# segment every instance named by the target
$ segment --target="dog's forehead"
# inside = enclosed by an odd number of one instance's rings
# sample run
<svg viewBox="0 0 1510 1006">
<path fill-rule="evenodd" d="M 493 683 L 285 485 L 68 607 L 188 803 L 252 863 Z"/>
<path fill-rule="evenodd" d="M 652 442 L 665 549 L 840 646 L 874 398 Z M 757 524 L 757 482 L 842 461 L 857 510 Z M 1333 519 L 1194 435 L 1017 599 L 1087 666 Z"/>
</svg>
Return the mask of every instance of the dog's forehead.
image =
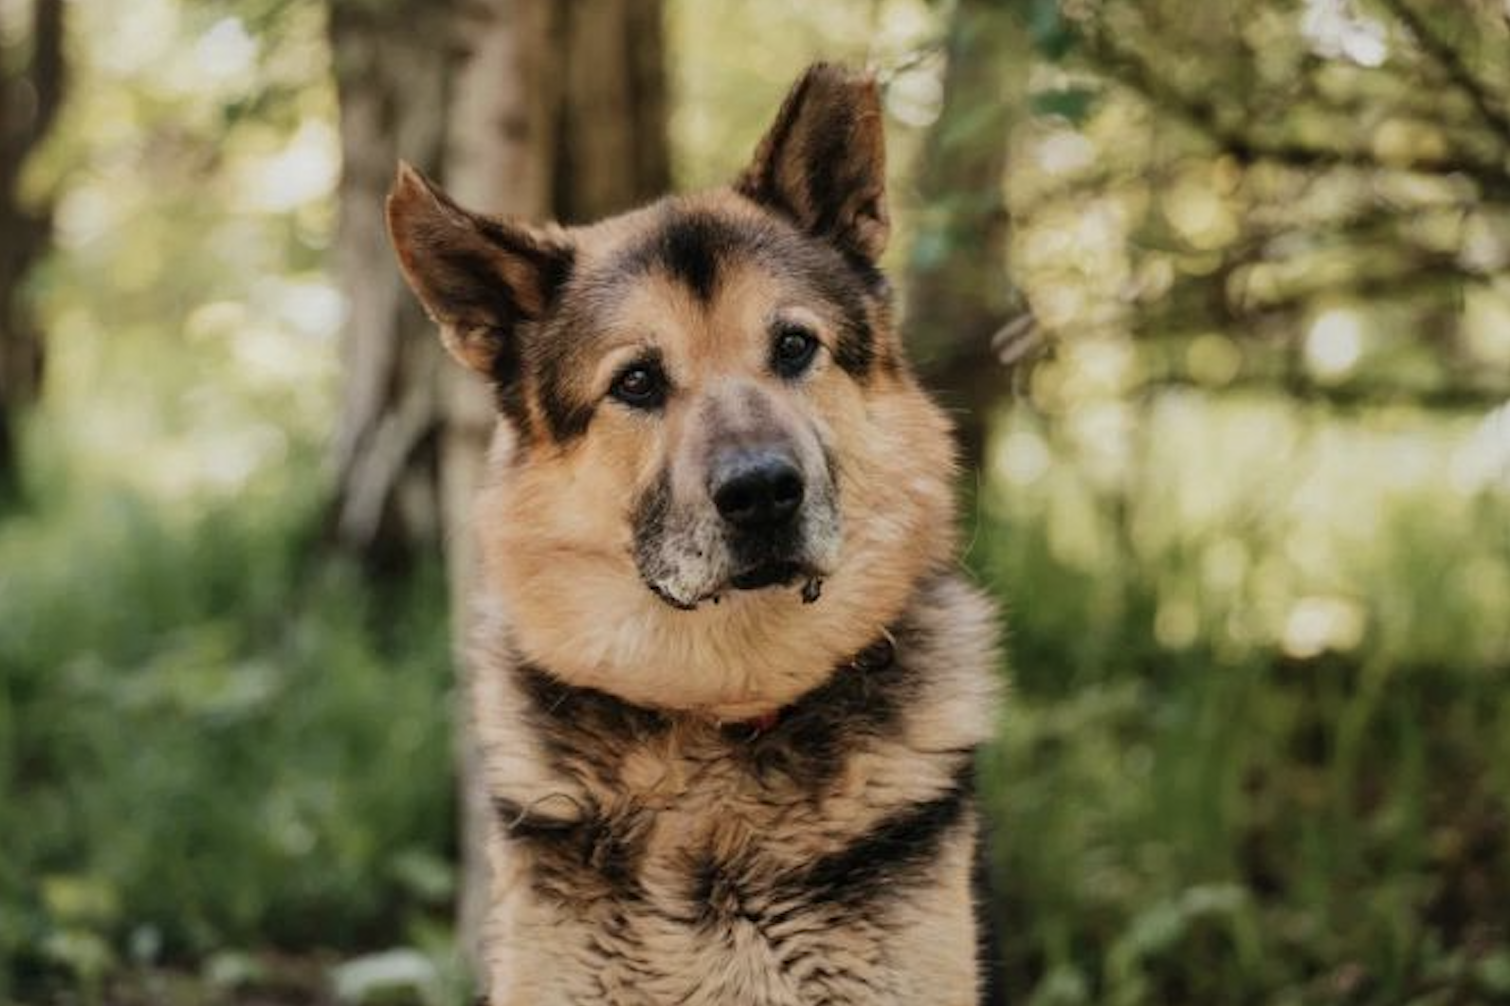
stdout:
<svg viewBox="0 0 1510 1006">
<path fill-rule="evenodd" d="M 665 308 L 678 303 L 691 312 L 716 316 L 730 299 L 747 301 L 752 288 L 773 307 L 804 305 L 830 320 L 845 343 L 869 357 L 869 302 L 884 295 L 878 274 L 865 276 L 835 248 L 802 234 L 790 221 L 725 189 L 713 192 L 669 197 L 642 209 L 570 232 L 577 250 L 576 267 L 563 305 L 574 334 L 591 338 L 602 321 L 621 318 L 635 303 L 660 302 Z"/>
<path fill-rule="evenodd" d="M 783 261 L 799 266 L 793 259 L 813 257 L 807 243 L 790 224 L 728 192 L 666 198 L 652 205 L 573 233 L 579 248 L 578 267 L 582 288 L 616 292 L 652 274 L 674 281 L 699 301 L 709 303 L 716 297 L 726 279 L 743 268 L 760 266 L 778 276 L 791 270 L 782 268 Z"/>
</svg>

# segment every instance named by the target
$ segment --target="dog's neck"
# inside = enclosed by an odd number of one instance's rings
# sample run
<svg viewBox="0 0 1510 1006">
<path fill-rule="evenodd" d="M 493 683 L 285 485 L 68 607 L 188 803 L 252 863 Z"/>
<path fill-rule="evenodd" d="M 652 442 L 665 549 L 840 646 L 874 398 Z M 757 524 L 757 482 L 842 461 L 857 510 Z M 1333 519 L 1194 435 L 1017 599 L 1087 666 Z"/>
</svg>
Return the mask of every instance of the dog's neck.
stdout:
<svg viewBox="0 0 1510 1006">
<path fill-rule="evenodd" d="M 680 803 L 688 786 L 713 785 L 715 802 L 731 798 L 745 779 L 759 792 L 776 779 L 817 800 L 865 785 L 867 773 L 854 774 L 855 761 L 885 750 L 908 765 L 921 765 L 931 754 L 967 757 L 994 729 L 997 689 L 994 619 L 982 595 L 947 573 L 921 584 L 900 616 L 866 646 L 834 666 L 816 685 L 766 716 L 715 718 L 701 710 L 642 705 L 589 686 L 571 683 L 520 656 L 508 644 L 507 625 L 496 623 L 473 662 L 474 720 L 489 798 L 509 834 L 575 827 L 610 807 L 626 811 L 662 806 L 672 793 Z"/>
<path fill-rule="evenodd" d="M 909 630 L 901 625 L 882 630 L 876 640 L 833 669 L 826 681 L 787 705 L 774 707 L 748 718 L 722 719 L 688 711 L 650 707 L 593 688 L 576 686 L 562 681 L 547 670 L 525 662 L 517 669 L 525 690 L 534 701 L 535 708 L 551 716 L 586 715 L 599 717 L 617 724 L 638 735 L 679 722 L 714 726 L 733 738 L 746 737 L 752 740 L 780 730 L 787 722 L 813 719 L 837 701 L 853 713 L 857 703 L 889 703 L 890 696 L 877 680 L 891 671 L 897 678 L 898 636 L 905 636 Z"/>
<path fill-rule="evenodd" d="M 895 635 L 887 628 L 876 640 L 839 666 L 835 671 L 837 675 L 875 673 L 891 667 L 896 657 Z M 767 733 L 779 727 L 784 718 L 808 697 L 804 696 L 791 705 L 775 707 L 754 716 L 724 724 L 745 730 L 753 737 Z"/>
</svg>

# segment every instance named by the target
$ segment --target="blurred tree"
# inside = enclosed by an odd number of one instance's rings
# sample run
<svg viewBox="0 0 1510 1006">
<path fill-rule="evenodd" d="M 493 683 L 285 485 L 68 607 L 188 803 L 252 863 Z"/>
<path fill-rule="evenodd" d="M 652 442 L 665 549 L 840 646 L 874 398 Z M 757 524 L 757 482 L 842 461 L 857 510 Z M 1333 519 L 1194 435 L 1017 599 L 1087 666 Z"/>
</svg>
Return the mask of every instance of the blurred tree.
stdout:
<svg viewBox="0 0 1510 1006">
<path fill-rule="evenodd" d="M 415 0 L 335 0 L 329 19 L 339 102 L 343 168 L 334 264 L 350 307 L 343 361 L 344 388 L 335 447 L 339 490 L 335 528 L 341 542 L 370 560 L 403 565 L 414 560 L 416 550 L 435 548 L 440 530 L 438 437 L 442 422 L 439 377 L 444 355 L 429 335 L 428 322 L 393 267 L 384 224 L 383 199 L 401 155 L 432 175 L 439 172 L 447 136 L 446 104 L 451 93 L 452 15 L 447 4 Z"/>
<path fill-rule="evenodd" d="M 1028 0 L 958 0 L 950 16 L 941 110 L 923 150 L 917 183 L 920 208 L 907 281 L 907 322 L 926 379 L 944 395 L 958 429 L 963 461 L 972 467 L 980 464 L 990 410 L 1001 394 L 1005 372 L 993 347 L 1004 341 L 996 336 L 1019 331 L 1026 305 L 1007 274 L 1009 220 L 1003 188 L 1009 132 L 1027 114 L 1029 53 L 1026 28 Z"/>
<path fill-rule="evenodd" d="M 1416 0 L 1308 0 L 1284 11 L 1254 0 L 1216 0 L 1197 9 L 1171 0 L 1112 0 L 1096 6 L 1063 5 L 1076 48 L 1065 67 L 1104 116 L 1082 109 L 1068 124 L 1099 144 L 1118 134 L 1130 142 L 1104 146 L 1094 170 L 1067 171 L 1063 182 L 1033 194 L 1035 225 L 1096 195 L 1117 199 L 1130 220 L 1128 278 L 1107 300 L 1132 334 L 1169 342 L 1214 331 L 1242 336 L 1241 368 L 1222 383 L 1282 383 L 1292 391 L 1351 404 L 1404 397 L 1450 405 L 1494 402 L 1510 388 L 1510 374 L 1475 357 L 1456 321 L 1465 296 L 1501 282 L 1510 254 L 1503 237 L 1510 200 L 1510 24 L 1502 4 L 1479 0 L 1440 5 Z M 1396 306 L 1416 317 L 1416 378 L 1350 369 L 1347 379 L 1314 380 L 1303 359 L 1311 320 L 1329 305 L 1346 302 Z M 1183 349 L 1167 345 L 1147 374 L 1155 382 L 1184 383 Z M 1146 140 L 1112 124 L 1118 119 L 1146 122 Z"/>
<path fill-rule="evenodd" d="M 20 190 L 21 173 L 30 155 L 40 146 L 56 121 L 64 90 L 63 0 L 32 0 L 29 23 L 29 42 L 14 59 L 0 36 L 0 501 L 17 489 L 16 424 L 19 411 L 36 397 L 41 383 L 43 352 L 41 336 L 21 293 L 28 272 L 46 250 L 51 229 L 50 206 L 27 205 Z"/>
<path fill-rule="evenodd" d="M 659 194 L 670 184 L 661 0 L 588 0 L 566 5 L 544 0 L 489 0 L 451 5 L 425 0 L 337 0 L 331 17 L 345 157 L 337 262 L 352 310 L 348 333 L 347 385 L 337 448 L 339 491 L 335 520 L 339 539 L 348 548 L 379 563 L 406 562 L 444 537 L 459 644 L 466 635 L 465 587 L 474 573 L 467 516 L 495 419 L 491 399 L 479 378 L 442 362 L 438 340 L 402 286 L 383 232 L 382 198 L 400 156 L 437 177 L 463 204 L 497 214 L 578 223 L 621 210 Z M 481 847 L 488 812 L 474 778 L 471 747 L 464 737 L 460 752 L 463 801 L 462 933 L 469 944 L 477 931 L 487 881 Z"/>
</svg>

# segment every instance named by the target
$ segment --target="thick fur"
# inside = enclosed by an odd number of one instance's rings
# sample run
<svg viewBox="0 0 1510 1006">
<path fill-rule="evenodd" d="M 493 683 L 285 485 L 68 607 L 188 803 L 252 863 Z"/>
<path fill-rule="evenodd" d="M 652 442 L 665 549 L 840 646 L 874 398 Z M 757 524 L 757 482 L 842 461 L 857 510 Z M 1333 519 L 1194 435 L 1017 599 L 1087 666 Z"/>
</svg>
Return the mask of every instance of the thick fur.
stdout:
<svg viewBox="0 0 1510 1006">
<path fill-rule="evenodd" d="M 954 575 L 953 457 L 947 422 L 914 381 L 894 329 L 888 286 L 875 264 L 888 238 L 880 109 L 873 81 L 820 64 L 796 84 L 748 168 L 730 188 L 669 199 L 585 228 L 536 227 L 471 214 L 405 167 L 389 200 L 389 222 L 402 267 L 457 358 L 493 381 L 501 420 L 475 518 L 484 558 L 473 704 L 496 826 L 489 850 L 494 880 L 486 956 L 494 1006 L 592 1004 L 974 1004 L 979 987 L 971 877 L 975 859 L 974 751 L 990 734 L 995 710 L 994 623 L 988 604 Z M 793 520 L 768 530 L 735 529 L 713 499 L 728 460 L 780 456 L 805 489 Z M 654 374 L 660 393 L 640 400 L 623 392 L 624 374 Z M 795 371 L 777 356 L 795 332 L 815 346 Z"/>
</svg>

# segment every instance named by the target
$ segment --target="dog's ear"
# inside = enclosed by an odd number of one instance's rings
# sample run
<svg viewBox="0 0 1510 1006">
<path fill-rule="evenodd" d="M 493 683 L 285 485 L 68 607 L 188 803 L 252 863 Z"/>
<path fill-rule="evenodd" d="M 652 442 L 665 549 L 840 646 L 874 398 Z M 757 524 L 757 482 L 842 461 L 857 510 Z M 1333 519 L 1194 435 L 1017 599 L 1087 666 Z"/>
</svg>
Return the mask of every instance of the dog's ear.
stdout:
<svg viewBox="0 0 1510 1006">
<path fill-rule="evenodd" d="M 791 218 L 808 233 L 833 241 L 842 249 L 874 262 L 884 250 L 890 232 L 885 197 L 885 162 L 883 117 L 875 78 L 823 62 L 810 67 L 790 91 L 775 120 L 757 148 L 752 162 L 734 183 L 736 191 Z"/>
<path fill-rule="evenodd" d="M 401 162 L 386 204 L 388 230 L 406 280 L 440 328 L 445 346 L 460 362 L 505 384 L 519 376 L 512 371 L 519 354 L 514 343 L 519 325 L 543 317 L 572 270 L 573 253 L 563 234 L 468 212 L 408 164 Z"/>
</svg>

